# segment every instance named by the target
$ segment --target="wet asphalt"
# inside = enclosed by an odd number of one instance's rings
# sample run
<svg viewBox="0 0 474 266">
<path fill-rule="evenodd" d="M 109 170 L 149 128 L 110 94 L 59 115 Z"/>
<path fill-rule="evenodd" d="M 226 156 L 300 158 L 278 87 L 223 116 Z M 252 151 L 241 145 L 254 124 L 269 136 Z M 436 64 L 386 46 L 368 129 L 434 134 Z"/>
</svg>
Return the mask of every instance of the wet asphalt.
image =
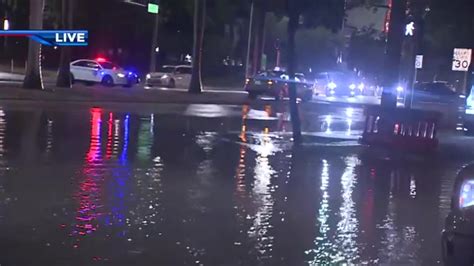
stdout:
<svg viewBox="0 0 474 266">
<path fill-rule="evenodd" d="M 291 144 L 291 125 L 286 107 L 282 105 L 236 106 L 210 105 L 160 105 L 146 108 L 121 105 L 89 107 L 85 106 L 4 104 L 0 111 L 0 247 L 0 265 L 294 265 L 331 265 L 343 263 L 373 265 L 434 265 L 440 263 L 440 237 L 445 218 L 449 211 L 455 175 L 465 165 L 474 160 L 472 138 L 450 134 L 438 152 L 429 156 L 411 155 L 385 150 L 375 150 L 358 144 L 364 121 L 363 109 L 356 107 L 340 107 L 325 105 L 302 111 L 302 123 L 306 142 L 298 148 Z"/>
</svg>

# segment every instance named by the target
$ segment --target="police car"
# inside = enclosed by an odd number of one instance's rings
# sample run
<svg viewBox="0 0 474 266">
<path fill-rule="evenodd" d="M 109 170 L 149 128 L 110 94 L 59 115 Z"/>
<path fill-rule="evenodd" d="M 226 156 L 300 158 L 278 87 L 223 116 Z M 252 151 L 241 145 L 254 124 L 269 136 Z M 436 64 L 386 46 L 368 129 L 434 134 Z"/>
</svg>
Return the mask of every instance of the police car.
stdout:
<svg viewBox="0 0 474 266">
<path fill-rule="evenodd" d="M 120 67 L 110 62 L 103 58 L 96 58 L 95 60 L 83 59 L 78 60 L 74 61 L 70 64 L 71 78 L 73 82 L 79 81 L 84 82 L 87 84 L 95 84 L 99 83 L 105 86 L 113 87 L 114 85 L 131 86 L 139 82 L 138 75 L 130 71 L 126 71 Z"/>
</svg>

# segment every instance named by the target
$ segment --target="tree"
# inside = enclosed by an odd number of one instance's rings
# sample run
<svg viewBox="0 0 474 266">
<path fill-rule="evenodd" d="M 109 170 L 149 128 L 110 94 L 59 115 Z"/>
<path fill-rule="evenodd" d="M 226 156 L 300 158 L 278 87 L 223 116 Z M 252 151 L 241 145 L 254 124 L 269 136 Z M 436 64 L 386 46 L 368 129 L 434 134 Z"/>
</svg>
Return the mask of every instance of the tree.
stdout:
<svg viewBox="0 0 474 266">
<path fill-rule="evenodd" d="M 23 88 L 30 89 L 36 89 L 43 90 L 43 84 L 41 74 L 41 45 L 38 43 L 30 39 L 28 49 L 28 56 L 26 72 L 25 77 L 23 84 Z M 33 30 L 41 30 L 43 27 L 44 0 L 30 0 L 29 28 Z"/>
<path fill-rule="evenodd" d="M 206 0 L 194 0 L 195 5 L 194 10 L 194 39 L 193 46 L 192 71 L 192 75 L 190 85 L 187 92 L 194 93 L 202 93 L 202 74 L 201 76 L 202 59 L 203 41 L 205 28 L 206 12 Z"/>
<path fill-rule="evenodd" d="M 70 62 L 71 60 L 71 47 L 62 47 L 61 50 L 59 66 L 57 79 L 56 84 L 59 87 L 70 88 L 71 86 Z M 63 29 L 73 29 L 73 0 L 62 0 L 61 7 L 61 24 Z"/>
</svg>

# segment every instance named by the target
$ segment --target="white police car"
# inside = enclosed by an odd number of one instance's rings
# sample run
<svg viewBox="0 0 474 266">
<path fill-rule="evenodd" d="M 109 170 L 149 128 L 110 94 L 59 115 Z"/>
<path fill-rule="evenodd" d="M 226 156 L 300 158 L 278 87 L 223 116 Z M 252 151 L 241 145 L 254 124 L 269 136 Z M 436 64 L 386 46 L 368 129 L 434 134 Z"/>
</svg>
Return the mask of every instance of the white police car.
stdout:
<svg viewBox="0 0 474 266">
<path fill-rule="evenodd" d="M 86 82 L 86 84 L 93 84 L 100 83 L 105 86 L 109 86 L 110 87 L 115 85 L 132 86 L 140 81 L 138 77 L 134 72 L 127 71 L 103 58 L 96 58 L 95 60 L 83 59 L 78 60 L 74 61 L 70 64 L 71 78 L 73 82 L 79 81 Z"/>
</svg>

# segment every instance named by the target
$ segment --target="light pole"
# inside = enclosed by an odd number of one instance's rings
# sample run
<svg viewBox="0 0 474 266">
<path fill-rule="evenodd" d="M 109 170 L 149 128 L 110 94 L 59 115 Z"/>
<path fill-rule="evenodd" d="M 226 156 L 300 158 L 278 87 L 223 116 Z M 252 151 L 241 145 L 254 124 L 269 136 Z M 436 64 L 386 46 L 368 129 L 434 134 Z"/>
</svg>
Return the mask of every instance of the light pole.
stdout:
<svg viewBox="0 0 474 266">
<path fill-rule="evenodd" d="M 250 14 L 248 36 L 248 42 L 246 60 L 246 78 L 250 78 L 252 69 L 250 57 L 251 53 L 252 36 L 253 28 L 254 7 L 254 2 L 252 1 Z"/>
<path fill-rule="evenodd" d="M 123 0 L 123 3 L 129 4 L 141 7 L 145 7 L 147 10 L 147 12 L 152 14 L 155 16 L 152 36 L 152 40 L 150 56 L 150 62 L 149 71 L 150 73 L 156 71 L 156 56 L 159 51 L 158 42 L 159 17 L 159 12 L 160 8 L 159 1 L 154 0 L 150 0 L 147 5 L 135 2 L 132 0 Z"/>
<path fill-rule="evenodd" d="M 158 35 L 159 21 L 159 17 L 158 13 L 155 14 L 155 17 L 153 31 L 152 38 L 151 55 L 150 68 L 149 72 L 151 73 L 156 71 L 156 57 L 159 50 L 157 43 L 158 41 Z"/>
</svg>

